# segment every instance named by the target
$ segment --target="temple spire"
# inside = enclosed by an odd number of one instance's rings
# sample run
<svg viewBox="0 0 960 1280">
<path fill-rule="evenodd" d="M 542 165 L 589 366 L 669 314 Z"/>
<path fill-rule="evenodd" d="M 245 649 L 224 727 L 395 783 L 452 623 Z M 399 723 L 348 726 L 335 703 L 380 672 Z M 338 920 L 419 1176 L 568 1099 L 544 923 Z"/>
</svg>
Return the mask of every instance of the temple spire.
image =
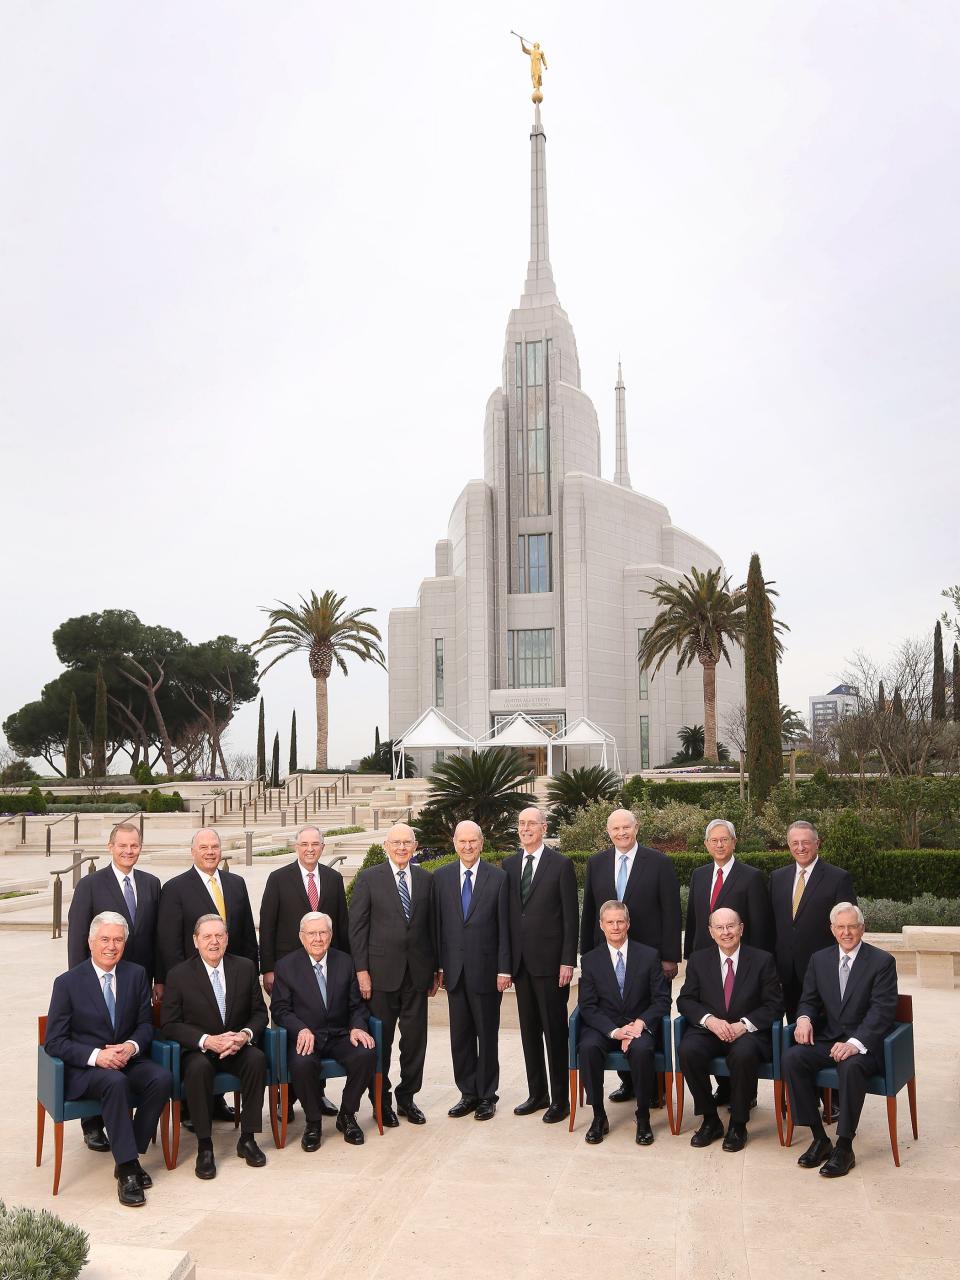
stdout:
<svg viewBox="0 0 960 1280">
<path fill-rule="evenodd" d="M 530 136 L 531 147 L 530 253 L 524 290 L 520 305 L 525 308 L 559 303 L 549 255 L 545 153 L 545 134 L 542 127 L 539 104 L 537 106 Z"/>
<path fill-rule="evenodd" d="M 615 407 L 616 443 L 614 483 L 628 489 L 632 487 L 628 467 L 626 425 L 625 394 L 625 387 L 623 381 L 621 364 L 618 359 L 618 372 L 615 390 Z"/>
</svg>

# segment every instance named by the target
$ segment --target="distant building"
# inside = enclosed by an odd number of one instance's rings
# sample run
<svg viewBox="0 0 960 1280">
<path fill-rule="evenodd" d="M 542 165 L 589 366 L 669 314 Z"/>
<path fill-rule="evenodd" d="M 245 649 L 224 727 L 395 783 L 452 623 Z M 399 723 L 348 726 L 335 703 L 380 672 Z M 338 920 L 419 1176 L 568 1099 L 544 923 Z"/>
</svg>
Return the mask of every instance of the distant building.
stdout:
<svg viewBox="0 0 960 1280">
<path fill-rule="evenodd" d="M 809 721 L 810 735 L 814 742 L 822 741 L 826 736 L 830 728 L 844 716 L 859 710 L 859 691 L 856 687 L 848 685 L 839 685 L 827 694 L 809 698 Z"/>
</svg>

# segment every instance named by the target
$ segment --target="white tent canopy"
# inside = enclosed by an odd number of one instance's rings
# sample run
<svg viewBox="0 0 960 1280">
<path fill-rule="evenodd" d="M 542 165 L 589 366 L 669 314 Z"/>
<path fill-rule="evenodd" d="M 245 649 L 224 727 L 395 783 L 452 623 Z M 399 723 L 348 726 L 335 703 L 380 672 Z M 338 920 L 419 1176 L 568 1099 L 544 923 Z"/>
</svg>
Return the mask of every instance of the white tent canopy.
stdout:
<svg viewBox="0 0 960 1280">
<path fill-rule="evenodd" d="M 622 776 L 618 751 L 615 738 L 586 717 L 580 717 L 552 739 L 554 747 L 599 747 L 601 751 L 601 763 L 604 768 L 610 768 L 608 752 L 612 752 L 613 770 Z"/>
<path fill-rule="evenodd" d="M 442 750 L 461 749 L 475 750 L 476 743 L 474 738 L 435 707 L 430 707 L 393 743 L 393 776 L 396 777 L 402 753 L 409 750 L 430 749 Z"/>
<path fill-rule="evenodd" d="M 493 747 L 545 747 L 547 751 L 547 774 L 552 776 L 552 747 L 554 740 L 548 732 L 523 712 L 518 712 L 503 724 L 479 738 L 476 745 L 478 751 Z"/>
</svg>

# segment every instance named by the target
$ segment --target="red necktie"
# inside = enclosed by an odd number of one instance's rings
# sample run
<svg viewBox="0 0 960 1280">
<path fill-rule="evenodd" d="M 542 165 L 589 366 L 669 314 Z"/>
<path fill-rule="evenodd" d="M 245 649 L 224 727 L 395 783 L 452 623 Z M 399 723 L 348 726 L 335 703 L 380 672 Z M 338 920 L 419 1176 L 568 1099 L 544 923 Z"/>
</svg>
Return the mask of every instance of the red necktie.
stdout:
<svg viewBox="0 0 960 1280">
<path fill-rule="evenodd" d="M 315 913 L 318 909 L 319 900 L 317 887 L 314 878 L 314 872 L 309 872 L 307 880 L 307 895 L 311 911 Z"/>
<path fill-rule="evenodd" d="M 728 1012 L 729 1010 L 732 997 L 735 977 L 732 958 L 727 956 L 726 960 L 727 970 L 724 979 L 723 986 L 724 994 L 725 1008 Z"/>
<path fill-rule="evenodd" d="M 712 892 L 710 902 L 710 910 L 712 913 L 715 908 L 718 897 L 722 888 L 723 880 L 723 873 L 722 869 L 718 868 L 715 881 Z"/>
</svg>

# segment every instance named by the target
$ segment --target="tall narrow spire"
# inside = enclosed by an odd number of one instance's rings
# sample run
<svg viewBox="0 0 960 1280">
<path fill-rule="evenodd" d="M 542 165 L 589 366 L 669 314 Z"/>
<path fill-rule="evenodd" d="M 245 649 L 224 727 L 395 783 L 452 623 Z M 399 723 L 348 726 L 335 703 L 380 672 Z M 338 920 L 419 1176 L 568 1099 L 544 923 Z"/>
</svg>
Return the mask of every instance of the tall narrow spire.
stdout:
<svg viewBox="0 0 960 1280">
<path fill-rule="evenodd" d="M 632 487 L 628 467 L 625 398 L 625 387 L 623 381 L 621 364 L 618 360 L 618 372 L 615 395 L 616 449 L 614 483 L 628 489 Z"/>
<path fill-rule="evenodd" d="M 545 151 L 545 135 L 541 121 L 540 108 L 536 105 L 534 121 L 530 135 L 531 147 L 530 254 L 521 308 L 549 305 L 558 302 L 549 253 Z"/>
</svg>

